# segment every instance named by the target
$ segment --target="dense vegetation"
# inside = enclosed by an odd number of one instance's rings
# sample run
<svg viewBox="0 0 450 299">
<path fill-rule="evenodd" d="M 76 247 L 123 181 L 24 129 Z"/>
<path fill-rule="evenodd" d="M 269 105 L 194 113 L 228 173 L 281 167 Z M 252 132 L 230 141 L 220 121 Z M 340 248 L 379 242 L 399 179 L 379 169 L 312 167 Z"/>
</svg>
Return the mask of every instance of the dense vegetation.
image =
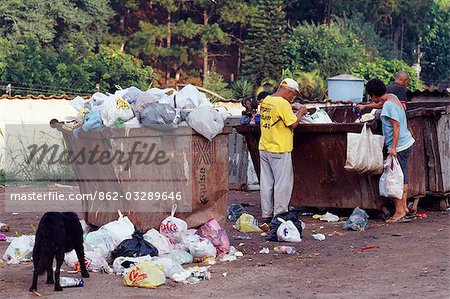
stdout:
<svg viewBox="0 0 450 299">
<path fill-rule="evenodd" d="M 1 0 L 0 5 L 0 86 L 13 85 L 13 93 L 91 93 L 97 87 L 104 91 L 114 90 L 116 84 L 123 87 L 133 85 L 141 88 L 177 83 L 191 83 L 202 85 L 227 97 L 250 96 L 257 87 L 265 88 L 285 75 L 291 75 L 304 84 L 305 97 L 320 97 L 324 94 L 326 78 L 343 73 L 350 73 L 364 78 L 379 77 L 386 82 L 392 81 L 396 71 L 404 69 L 412 75 L 411 89 L 421 88 L 422 84 L 410 66 L 420 61 L 422 81 L 433 84 L 450 80 L 450 0 L 383 0 L 379 1 L 361 0 L 178 0 Z"/>
</svg>

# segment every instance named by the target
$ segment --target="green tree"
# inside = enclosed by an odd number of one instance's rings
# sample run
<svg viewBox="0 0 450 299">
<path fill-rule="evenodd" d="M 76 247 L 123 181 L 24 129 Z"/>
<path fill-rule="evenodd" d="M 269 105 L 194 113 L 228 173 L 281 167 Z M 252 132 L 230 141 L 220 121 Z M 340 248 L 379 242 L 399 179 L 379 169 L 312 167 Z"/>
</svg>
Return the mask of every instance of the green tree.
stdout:
<svg viewBox="0 0 450 299">
<path fill-rule="evenodd" d="M 395 79 L 396 73 L 403 70 L 408 72 L 410 79 L 408 89 L 412 91 L 419 89 L 420 90 L 423 88 L 422 83 L 417 77 L 417 75 L 413 69 L 405 62 L 401 60 L 387 60 L 383 58 L 378 58 L 373 61 L 367 62 L 360 62 L 353 67 L 352 74 L 364 79 L 369 80 L 373 78 L 378 78 L 382 80 L 386 85 L 392 83 Z"/>
<path fill-rule="evenodd" d="M 45 44 L 50 44 L 56 47 L 59 47 L 69 42 L 74 42 L 80 37 L 84 37 L 92 46 L 97 45 L 107 31 L 108 26 L 107 22 L 112 16 L 112 10 L 109 4 L 109 0 L 69 0 L 65 1 L 55 0 L 29 0 L 25 1 L 19 0 L 2 0 L 0 3 L 0 35 L 4 36 L 13 41 L 18 41 L 26 35 L 32 35 L 37 37 L 40 43 Z"/>
<path fill-rule="evenodd" d="M 329 25 L 316 25 L 306 23 L 295 28 L 290 35 L 284 51 L 287 59 L 287 67 L 290 69 L 308 72 L 318 70 L 321 76 L 325 78 L 340 74 L 349 72 L 354 64 L 358 62 L 366 61 L 368 57 L 361 42 L 355 34 L 349 31 L 345 32 L 338 26 L 333 23 Z"/>
<path fill-rule="evenodd" d="M 285 60 L 284 58 L 283 51 L 286 39 L 286 17 L 283 0 L 258 0 L 256 7 L 257 12 L 251 20 L 248 32 L 248 38 L 245 43 L 244 52 L 243 75 L 253 83 L 259 83 L 264 78 L 274 78 L 278 79 L 281 74 Z"/>
<path fill-rule="evenodd" d="M 441 0 L 434 2 L 429 18 L 431 19 L 429 27 L 423 43 L 423 50 L 424 54 L 422 66 L 422 78 L 433 81 L 433 83 L 437 81 L 450 81 L 450 1 Z"/>
</svg>

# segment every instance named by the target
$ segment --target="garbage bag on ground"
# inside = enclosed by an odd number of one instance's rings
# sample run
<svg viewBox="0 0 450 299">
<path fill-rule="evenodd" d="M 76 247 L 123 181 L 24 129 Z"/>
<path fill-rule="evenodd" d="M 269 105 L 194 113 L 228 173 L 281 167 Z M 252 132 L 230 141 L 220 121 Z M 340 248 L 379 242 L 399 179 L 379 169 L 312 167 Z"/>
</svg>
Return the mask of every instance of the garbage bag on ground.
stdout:
<svg viewBox="0 0 450 299">
<path fill-rule="evenodd" d="M 127 121 L 131 119 L 135 116 L 130 104 L 125 100 L 121 97 L 113 96 L 109 96 L 100 107 L 101 111 L 101 118 L 104 125 L 109 127 L 112 126 L 117 119 L 122 119 L 123 121 Z"/>
<path fill-rule="evenodd" d="M 151 244 L 144 240 L 143 233 L 137 229 L 133 234 L 131 239 L 123 240 L 111 253 L 111 262 L 115 260 L 116 258 L 121 256 L 126 257 L 135 257 L 148 255 L 153 256 L 158 256 L 158 250 Z"/>
<path fill-rule="evenodd" d="M 124 277 L 124 284 L 128 286 L 134 287 L 151 288 L 155 288 L 165 283 L 165 275 L 160 266 L 155 265 L 147 261 L 145 261 L 130 269 Z"/>
<path fill-rule="evenodd" d="M 4 253 L 3 258 L 9 264 L 19 264 L 19 263 L 31 260 L 32 256 L 33 249 L 35 241 L 35 235 L 23 235 L 19 237 L 14 239 L 13 239 Z"/>
<path fill-rule="evenodd" d="M 184 270 L 180 263 L 170 258 L 164 257 L 156 257 L 152 258 L 151 263 L 162 267 L 164 269 L 162 269 L 166 277 L 172 279 L 175 274 L 178 274 L 183 272 Z"/>
<path fill-rule="evenodd" d="M 148 242 L 157 248 L 160 255 L 169 253 L 173 246 L 173 244 L 170 240 L 170 239 L 165 236 L 161 234 L 155 229 L 151 229 L 145 233 L 143 237 Z"/>
<path fill-rule="evenodd" d="M 228 253 L 230 246 L 230 242 L 226 230 L 222 229 L 216 219 L 210 219 L 203 225 L 197 230 L 196 234 L 211 241 L 217 251 L 218 256 L 223 253 Z"/>
<path fill-rule="evenodd" d="M 235 227 L 237 230 L 243 233 L 256 232 L 262 232 L 262 231 L 259 227 L 259 223 L 257 219 L 252 215 L 245 213 L 240 216 L 236 222 Z"/>
<path fill-rule="evenodd" d="M 87 270 L 92 271 L 100 271 L 102 267 L 107 267 L 108 265 L 107 261 L 103 255 L 97 252 L 91 251 L 86 251 L 84 252 L 85 256 L 85 263 Z M 70 267 L 74 268 L 79 268 L 79 261 L 77 256 L 75 250 L 73 250 L 70 252 L 65 253 L 65 257 L 64 260 L 66 264 Z"/>
<path fill-rule="evenodd" d="M 362 231 L 363 231 L 369 227 L 368 221 L 369 215 L 362 209 L 358 207 L 356 207 L 349 218 L 347 222 L 343 225 L 343 229 L 347 230 Z"/>
<path fill-rule="evenodd" d="M 164 125 L 170 125 L 174 130 L 177 126 L 178 118 L 177 114 L 174 108 L 172 108 L 169 104 L 159 103 L 151 103 L 140 111 L 139 116 L 140 123 L 147 126 Z"/>
<path fill-rule="evenodd" d="M 201 106 L 194 109 L 187 117 L 187 122 L 192 129 L 206 138 L 210 141 L 217 135 L 221 133 L 224 127 L 224 121 L 222 117 L 218 111 L 213 108 L 209 106 Z"/>
<path fill-rule="evenodd" d="M 328 212 L 325 213 L 327 214 L 322 215 L 320 218 L 321 221 L 334 222 L 335 222 L 339 221 L 339 217 L 338 216 Z"/>
<path fill-rule="evenodd" d="M 270 224 L 270 231 L 267 236 L 267 240 L 272 241 L 277 241 L 278 239 L 277 235 L 277 231 L 282 222 L 278 220 L 280 218 L 286 221 L 291 221 L 295 226 L 301 235 L 304 228 L 304 223 L 300 220 L 299 219 L 300 212 L 295 210 L 279 214 L 274 217 L 273 218 Z"/>
<path fill-rule="evenodd" d="M 380 135 L 374 135 L 369 127 L 368 129 L 365 123 L 361 132 L 362 133 L 347 133 L 347 156 L 344 168 L 347 170 L 355 171 L 360 174 L 381 174 L 383 171 L 383 154 L 384 136 Z"/>
<path fill-rule="evenodd" d="M 291 220 L 286 221 L 281 218 L 277 218 L 281 223 L 277 230 L 277 233 L 278 241 L 295 242 L 302 242 L 301 238 L 300 233 L 296 226 L 295 226 Z"/>
<path fill-rule="evenodd" d="M 185 242 L 187 242 L 188 246 L 190 252 L 194 258 L 200 258 L 213 257 L 215 258 L 217 253 L 216 249 L 213 244 L 209 240 L 198 235 L 188 235 Z"/>
<path fill-rule="evenodd" d="M 186 264 L 193 263 L 194 257 L 189 252 L 182 250 L 177 249 L 173 249 L 167 254 L 161 256 L 164 257 L 170 258 L 181 264 Z M 187 250 L 189 250 L 188 248 L 187 246 Z"/>
<path fill-rule="evenodd" d="M 174 217 L 177 207 L 176 203 L 172 208 L 171 215 L 170 215 L 161 222 L 160 228 L 159 230 L 161 234 L 167 237 L 174 242 L 180 242 L 183 235 L 187 230 L 187 224 L 184 220 Z"/>
<path fill-rule="evenodd" d="M 117 275 L 122 275 L 129 271 L 128 270 L 128 269 L 135 266 L 136 265 L 145 261 L 151 261 L 152 257 L 149 255 L 144 255 L 146 256 L 134 257 L 118 257 L 114 260 L 112 264 L 114 273 Z"/>
<path fill-rule="evenodd" d="M 399 199 L 402 198 L 403 190 L 404 179 L 404 175 L 401 168 L 399 163 L 396 157 L 388 156 L 384 163 L 384 171 L 380 178 L 379 185 L 379 191 L 381 196 L 389 198 L 395 198 Z"/>
<path fill-rule="evenodd" d="M 228 219 L 231 221 L 236 221 L 243 213 L 247 213 L 246 212 L 243 206 L 239 204 L 232 204 L 227 207 Z"/>
</svg>

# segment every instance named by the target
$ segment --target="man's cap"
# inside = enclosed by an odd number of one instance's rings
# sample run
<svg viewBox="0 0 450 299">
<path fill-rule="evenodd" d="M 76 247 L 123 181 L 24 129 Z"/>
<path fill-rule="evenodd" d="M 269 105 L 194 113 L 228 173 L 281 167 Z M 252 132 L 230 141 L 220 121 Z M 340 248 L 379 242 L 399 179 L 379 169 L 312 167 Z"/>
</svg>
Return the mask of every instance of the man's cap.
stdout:
<svg viewBox="0 0 450 299">
<path fill-rule="evenodd" d="M 290 78 L 285 78 L 280 84 L 280 86 L 289 88 L 297 92 L 298 93 L 300 92 L 298 83 L 294 80 Z"/>
</svg>

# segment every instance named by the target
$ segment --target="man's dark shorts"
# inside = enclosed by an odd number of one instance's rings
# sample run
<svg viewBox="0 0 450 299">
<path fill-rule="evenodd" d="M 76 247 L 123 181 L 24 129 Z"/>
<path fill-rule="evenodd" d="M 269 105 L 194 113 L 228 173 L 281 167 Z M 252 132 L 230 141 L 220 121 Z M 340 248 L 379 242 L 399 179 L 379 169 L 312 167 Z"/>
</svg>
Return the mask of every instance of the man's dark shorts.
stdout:
<svg viewBox="0 0 450 299">
<path fill-rule="evenodd" d="M 404 175 L 404 184 L 408 184 L 407 169 L 408 161 L 411 154 L 413 150 L 413 146 L 411 146 L 403 151 L 397 152 L 397 158 L 401 167 L 402 171 Z"/>
</svg>

